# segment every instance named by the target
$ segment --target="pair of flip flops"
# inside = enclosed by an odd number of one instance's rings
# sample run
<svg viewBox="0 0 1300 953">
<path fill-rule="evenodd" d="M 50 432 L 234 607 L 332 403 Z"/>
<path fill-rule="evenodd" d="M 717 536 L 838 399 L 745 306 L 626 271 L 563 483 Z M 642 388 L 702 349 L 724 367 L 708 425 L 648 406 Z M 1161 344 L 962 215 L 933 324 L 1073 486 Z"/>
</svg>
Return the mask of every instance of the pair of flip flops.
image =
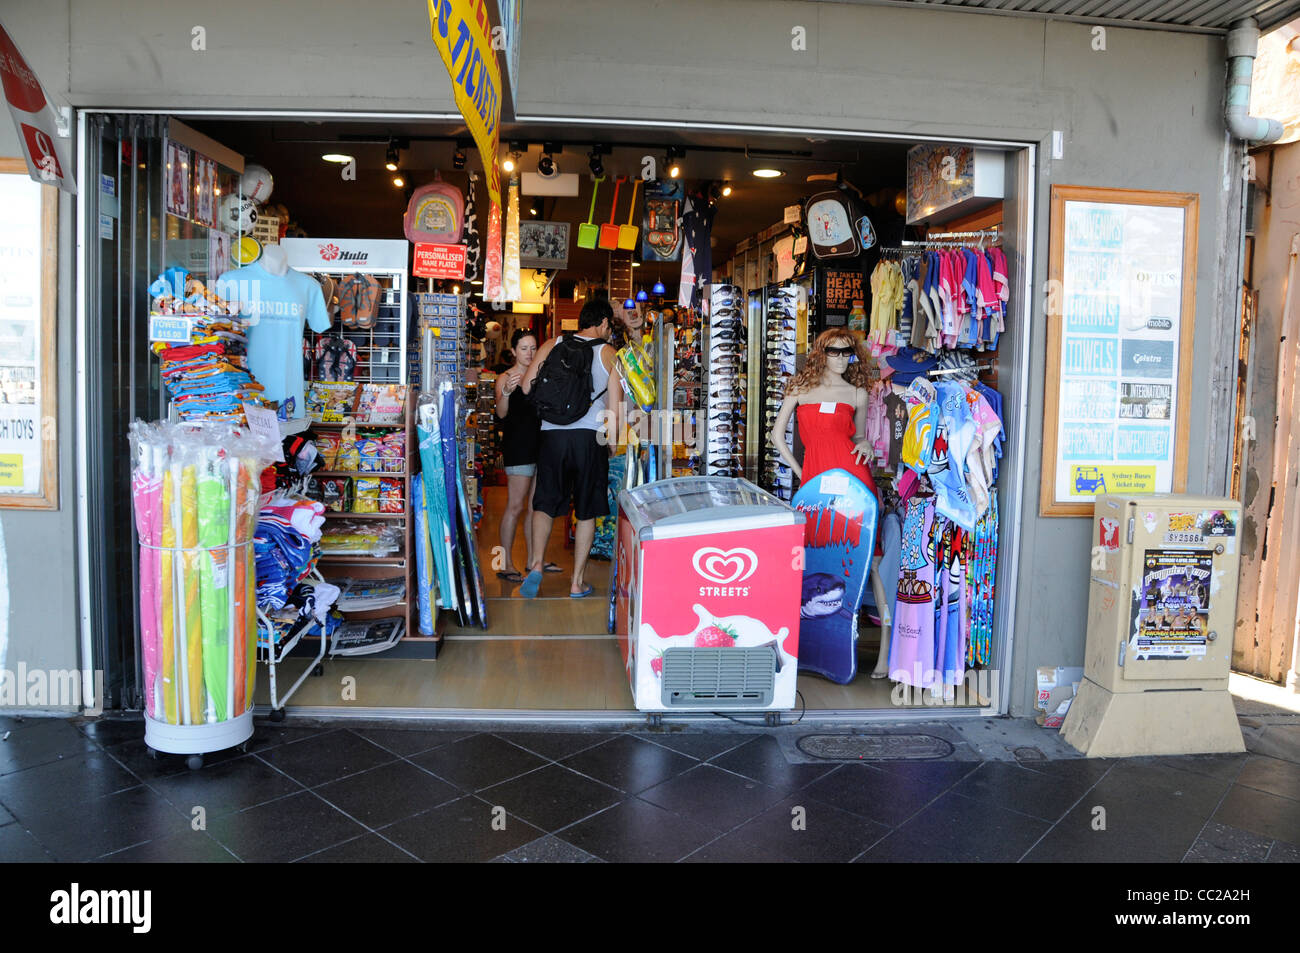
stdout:
<svg viewBox="0 0 1300 953">
<path fill-rule="evenodd" d="M 379 283 L 374 277 L 364 274 L 353 274 L 342 280 L 337 286 L 337 297 L 339 302 L 341 323 L 346 327 L 356 327 L 367 329 L 374 326 L 378 309 Z"/>
<path fill-rule="evenodd" d="M 524 574 L 517 571 L 508 573 L 503 571 L 499 571 L 495 574 L 501 579 L 510 582 L 518 583 L 524 580 Z M 563 572 L 563 568 L 552 562 L 544 563 L 543 571 L 547 573 L 558 573 Z"/>
</svg>

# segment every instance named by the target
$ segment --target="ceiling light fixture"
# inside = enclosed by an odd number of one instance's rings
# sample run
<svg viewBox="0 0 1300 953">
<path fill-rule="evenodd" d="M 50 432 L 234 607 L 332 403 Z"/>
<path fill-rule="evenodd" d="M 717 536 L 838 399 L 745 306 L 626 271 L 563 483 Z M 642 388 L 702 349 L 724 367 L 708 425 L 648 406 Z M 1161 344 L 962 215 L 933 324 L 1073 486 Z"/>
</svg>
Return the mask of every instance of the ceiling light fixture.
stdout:
<svg viewBox="0 0 1300 953">
<path fill-rule="evenodd" d="M 341 164 L 346 164 L 355 160 L 352 155 L 337 153 L 323 154 L 322 159 L 327 162 Z"/>
<path fill-rule="evenodd" d="M 664 162 L 664 167 L 669 177 L 674 179 L 680 177 L 681 173 L 681 167 L 679 162 L 674 161 L 684 157 L 685 152 L 682 148 L 674 146 L 667 147 Z"/>
<path fill-rule="evenodd" d="M 530 215 L 536 216 L 538 213 L 538 209 L 535 203 L 529 208 Z"/>
<path fill-rule="evenodd" d="M 636 302 L 647 302 L 649 297 L 647 293 L 644 289 L 637 290 L 636 297 Z"/>
<path fill-rule="evenodd" d="M 661 280 L 657 280 L 652 287 L 652 293 L 658 296 L 662 296 L 666 294 L 666 290 L 665 286 Z"/>
<path fill-rule="evenodd" d="M 632 298 L 627 298 L 623 303 L 623 309 L 629 311 L 635 309 L 635 303 Z"/>
<path fill-rule="evenodd" d="M 513 173 L 516 167 L 516 161 L 518 157 L 519 153 L 511 153 L 511 155 L 503 160 L 501 164 L 502 170 L 507 173 Z"/>
<path fill-rule="evenodd" d="M 733 188 L 729 181 L 724 181 L 721 191 L 721 195 L 724 197 L 728 197 L 732 194 Z"/>
<path fill-rule="evenodd" d="M 400 152 L 397 143 L 395 139 L 390 139 L 386 152 L 385 168 L 389 171 L 398 171 L 400 160 Z"/>
<path fill-rule="evenodd" d="M 392 181 L 394 186 L 398 188 L 403 188 L 405 185 L 405 180 L 400 176 L 395 176 Z"/>
<path fill-rule="evenodd" d="M 783 176 L 784 172 L 778 169 L 768 167 L 753 169 L 752 175 L 761 178 L 775 178 Z"/>
<path fill-rule="evenodd" d="M 541 176 L 549 178 L 555 174 L 555 165 L 553 157 L 548 153 L 544 152 L 539 158 L 537 166 L 537 171 Z"/>
</svg>

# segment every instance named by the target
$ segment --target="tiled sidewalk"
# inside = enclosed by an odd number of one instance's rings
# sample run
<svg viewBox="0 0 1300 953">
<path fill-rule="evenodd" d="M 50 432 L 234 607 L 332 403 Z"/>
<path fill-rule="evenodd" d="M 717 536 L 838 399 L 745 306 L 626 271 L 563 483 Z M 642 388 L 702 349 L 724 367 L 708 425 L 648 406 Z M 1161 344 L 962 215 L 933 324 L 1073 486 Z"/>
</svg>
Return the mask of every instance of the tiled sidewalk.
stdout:
<svg viewBox="0 0 1300 953">
<path fill-rule="evenodd" d="M 0 719 L 0 812 L 0 860 L 7 861 L 624 861 L 1300 861 L 1300 764 L 1252 754 L 1096 761 L 1080 760 L 811 763 L 790 758 L 787 736 L 823 732 L 804 726 L 762 731 L 677 730 L 624 732 L 377 727 L 259 725 L 248 753 L 211 756 L 202 771 L 190 772 L 179 757 L 150 758 L 139 720 Z M 1106 830 L 1093 830 L 1097 806 L 1105 808 Z M 191 829 L 199 807 L 207 829 Z"/>
</svg>

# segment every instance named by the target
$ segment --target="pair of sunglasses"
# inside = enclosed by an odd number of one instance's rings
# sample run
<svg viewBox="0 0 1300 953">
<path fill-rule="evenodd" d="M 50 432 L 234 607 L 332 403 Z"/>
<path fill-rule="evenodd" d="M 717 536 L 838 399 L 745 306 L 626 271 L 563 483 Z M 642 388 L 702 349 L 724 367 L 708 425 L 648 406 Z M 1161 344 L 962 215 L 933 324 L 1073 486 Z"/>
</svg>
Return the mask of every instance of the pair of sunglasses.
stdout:
<svg viewBox="0 0 1300 953">
<path fill-rule="evenodd" d="M 837 346 L 826 346 L 824 349 L 827 354 L 843 356 L 853 356 L 856 352 L 856 347 L 852 346 L 839 347 Z"/>
</svg>

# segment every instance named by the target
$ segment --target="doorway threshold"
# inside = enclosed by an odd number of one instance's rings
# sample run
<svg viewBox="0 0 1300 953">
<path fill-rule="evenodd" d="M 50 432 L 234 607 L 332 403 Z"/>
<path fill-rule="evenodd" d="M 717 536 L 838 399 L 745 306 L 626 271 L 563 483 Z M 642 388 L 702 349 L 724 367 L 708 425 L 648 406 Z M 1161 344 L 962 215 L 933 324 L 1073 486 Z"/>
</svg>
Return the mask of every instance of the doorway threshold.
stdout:
<svg viewBox="0 0 1300 953">
<path fill-rule="evenodd" d="M 417 722 L 477 722 L 612 725 L 644 725 L 648 713 L 631 710 L 526 710 L 385 708 L 381 707 L 290 706 L 285 709 L 287 717 L 326 720 Z M 858 710 L 805 710 L 800 718 L 798 713 L 782 712 L 782 728 L 799 724 L 884 724 L 911 723 L 1000 716 L 994 708 L 922 706 L 917 708 Z M 761 727 L 765 712 L 727 712 L 730 717 L 706 712 L 662 712 L 664 724 L 718 725 L 753 720 L 752 727 Z M 258 705 L 254 713 L 260 717 L 269 716 L 270 706 Z"/>
</svg>

